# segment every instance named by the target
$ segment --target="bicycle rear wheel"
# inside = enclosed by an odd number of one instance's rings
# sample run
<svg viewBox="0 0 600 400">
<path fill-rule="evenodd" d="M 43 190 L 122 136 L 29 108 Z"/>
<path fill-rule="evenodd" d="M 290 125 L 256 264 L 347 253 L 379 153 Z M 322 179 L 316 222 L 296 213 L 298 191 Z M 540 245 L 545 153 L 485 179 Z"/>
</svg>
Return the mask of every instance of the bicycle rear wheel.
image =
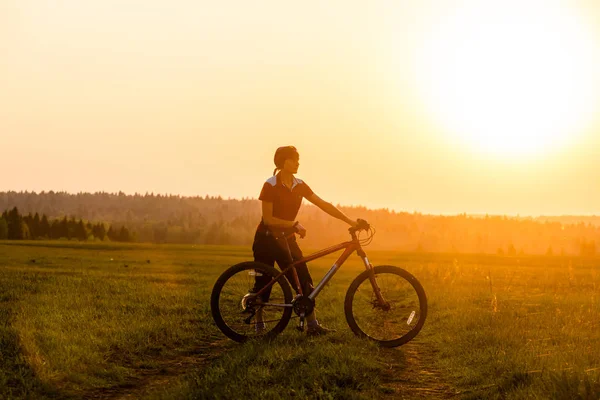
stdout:
<svg viewBox="0 0 600 400">
<path fill-rule="evenodd" d="M 290 305 L 292 301 L 292 292 L 284 275 L 272 284 L 269 301 L 265 304 L 260 298 L 253 296 L 251 292 L 255 284 L 255 277 L 259 275 L 268 276 L 270 280 L 280 274 L 275 268 L 258 262 L 244 262 L 235 265 L 226 270 L 218 279 L 213 288 L 211 296 L 211 312 L 217 326 L 228 337 L 238 342 L 242 342 L 254 337 L 272 338 L 283 331 L 289 322 L 292 311 L 292 307 L 283 307 L 284 304 Z"/>
<path fill-rule="evenodd" d="M 358 276 L 351 284 L 346 294 L 344 308 L 347 322 L 354 333 L 361 337 L 366 337 L 377 342 L 384 347 L 396 347 L 406 343 L 415 337 L 423 327 L 427 314 L 427 299 L 424 289 L 415 277 L 408 272 L 400 268 L 392 266 L 376 266 L 374 270 L 375 278 L 383 298 L 388 304 L 379 304 L 369 277 L 371 272 L 366 270 Z"/>
</svg>

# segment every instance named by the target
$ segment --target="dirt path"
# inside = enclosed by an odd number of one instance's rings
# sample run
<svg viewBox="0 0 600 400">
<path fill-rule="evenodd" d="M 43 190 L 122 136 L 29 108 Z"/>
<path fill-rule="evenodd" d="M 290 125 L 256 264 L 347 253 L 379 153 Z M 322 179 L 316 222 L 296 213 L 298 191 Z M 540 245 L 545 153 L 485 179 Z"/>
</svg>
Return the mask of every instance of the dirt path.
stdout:
<svg viewBox="0 0 600 400">
<path fill-rule="evenodd" d="M 382 378 L 382 385 L 389 388 L 389 392 L 382 395 L 382 399 L 439 399 L 460 398 L 460 393 L 445 381 L 441 373 L 435 366 L 436 353 L 428 344 L 416 341 L 395 349 L 384 349 L 388 361 L 385 365 L 387 370 Z M 87 399 L 108 400 L 124 400 L 139 399 L 155 392 L 177 384 L 188 372 L 209 363 L 220 356 L 225 347 L 223 343 L 217 342 L 198 347 L 172 358 L 161 360 L 155 368 L 140 370 L 138 376 L 133 380 L 124 385 L 107 389 L 90 391 L 77 396 Z"/>
<path fill-rule="evenodd" d="M 390 393 L 383 398 L 396 399 L 445 399 L 457 397 L 460 393 L 444 380 L 440 370 L 435 367 L 436 352 L 427 344 L 416 340 L 396 349 L 389 349 L 385 350 L 389 355 L 388 371 L 382 379 L 385 386 L 391 388 Z"/>
<path fill-rule="evenodd" d="M 140 370 L 138 372 L 138 376 L 125 384 L 107 389 L 95 390 L 77 394 L 77 397 L 81 397 L 86 399 L 105 400 L 127 400 L 143 398 L 151 393 L 158 391 L 175 384 L 190 371 L 200 366 L 205 365 L 215 358 L 219 356 L 221 352 L 222 343 L 218 342 L 198 347 L 181 353 L 174 357 L 157 361 L 157 365 L 155 368 Z"/>
</svg>

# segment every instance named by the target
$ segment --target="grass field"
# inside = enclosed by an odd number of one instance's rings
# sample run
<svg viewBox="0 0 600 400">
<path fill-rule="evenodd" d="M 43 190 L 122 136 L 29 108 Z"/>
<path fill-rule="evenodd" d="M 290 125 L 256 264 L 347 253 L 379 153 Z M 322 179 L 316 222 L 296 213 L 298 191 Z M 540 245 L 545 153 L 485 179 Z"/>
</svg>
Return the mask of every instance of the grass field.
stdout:
<svg viewBox="0 0 600 400">
<path fill-rule="evenodd" d="M 410 343 L 397 349 L 383 349 L 353 336 L 345 321 L 342 305 L 346 289 L 362 267 L 354 255 L 317 299 L 318 320 L 338 331 L 326 337 L 310 338 L 295 331 L 296 320 L 272 343 L 252 342 L 240 345 L 224 337 L 213 324 L 209 306 L 210 289 L 218 276 L 231 265 L 251 258 L 250 249 L 218 246 L 126 245 L 66 242 L 0 242 L 0 398 L 85 398 L 106 399 L 129 398 L 170 399 L 193 398 L 310 398 L 329 399 L 410 398 L 521 399 L 599 399 L 600 391 L 600 260 L 563 257 L 502 257 L 498 256 L 367 252 L 374 265 L 391 264 L 406 268 L 422 282 L 429 299 L 429 315 L 423 331 Z M 329 257 L 310 264 L 313 277 L 318 281 L 336 257 Z"/>
</svg>

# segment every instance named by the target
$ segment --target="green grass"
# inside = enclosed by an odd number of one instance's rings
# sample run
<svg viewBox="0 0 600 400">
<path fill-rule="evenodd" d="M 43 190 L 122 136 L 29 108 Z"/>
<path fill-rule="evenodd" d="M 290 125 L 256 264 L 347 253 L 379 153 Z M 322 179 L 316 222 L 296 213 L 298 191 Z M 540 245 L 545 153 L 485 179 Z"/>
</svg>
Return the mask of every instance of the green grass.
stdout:
<svg viewBox="0 0 600 400">
<path fill-rule="evenodd" d="M 440 350 L 438 363 L 465 393 L 465 398 L 505 399 L 558 398 L 599 398 L 600 336 L 598 329 L 600 321 L 600 272 L 597 267 L 566 264 L 543 268 L 473 265 L 422 266 L 414 272 L 437 289 L 432 304 L 431 329 L 438 331 L 434 339 L 435 347 Z"/>
<path fill-rule="evenodd" d="M 459 398 L 478 399 L 572 398 L 595 399 L 600 398 L 600 260 L 539 257 L 504 258 L 499 256 L 408 254 L 389 252 L 368 252 L 374 265 L 387 264 L 402 266 L 419 278 L 429 297 L 429 315 L 424 329 L 411 344 L 394 350 L 381 349 L 352 335 L 343 316 L 343 299 L 350 282 L 362 269 L 358 258 L 353 255 L 317 299 L 318 320 L 338 331 L 327 337 L 309 338 L 294 330 L 297 320 L 293 319 L 284 333 L 270 343 L 256 342 L 237 344 L 224 337 L 213 324 L 209 306 L 210 291 L 217 277 L 229 266 L 251 258 L 250 249 L 237 247 L 59 242 L 0 242 L 0 398 L 78 398 L 139 389 L 148 383 L 148 373 L 159 376 L 163 368 L 187 356 L 201 361 L 180 370 L 181 376 L 153 390 L 145 397 L 162 399 L 259 397 L 264 398 L 413 398 L 419 394 L 408 389 L 432 384 L 429 380 L 417 381 L 433 370 L 449 392 L 459 392 Z M 315 281 L 323 275 L 336 257 L 328 257 L 309 264 Z M 414 381 L 407 390 L 407 380 Z"/>
</svg>

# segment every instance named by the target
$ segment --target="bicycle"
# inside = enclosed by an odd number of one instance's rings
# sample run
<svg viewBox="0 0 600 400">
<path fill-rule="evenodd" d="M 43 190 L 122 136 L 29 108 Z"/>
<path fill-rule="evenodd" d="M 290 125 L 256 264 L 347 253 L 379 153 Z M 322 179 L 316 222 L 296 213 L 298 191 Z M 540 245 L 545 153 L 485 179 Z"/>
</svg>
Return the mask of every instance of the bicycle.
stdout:
<svg viewBox="0 0 600 400">
<path fill-rule="evenodd" d="M 243 262 L 230 267 L 217 279 L 211 294 L 211 312 L 217 326 L 228 337 L 240 343 L 254 337 L 273 338 L 286 328 L 294 312 L 300 319 L 298 330 L 303 331 L 305 317 L 313 311 L 316 297 L 355 250 L 362 260 L 366 270 L 359 274 L 350 285 L 345 296 L 344 309 L 346 320 L 350 328 L 357 336 L 370 339 L 385 347 L 397 347 L 413 339 L 423 327 L 427 314 L 427 299 L 424 289 L 417 279 L 406 270 L 390 265 L 372 266 L 362 247 L 371 243 L 375 231 L 365 220 L 358 220 L 358 225 L 349 229 L 351 240 L 327 248 L 293 262 L 281 272 L 274 267 L 253 261 Z M 303 293 L 295 267 L 299 263 L 312 261 L 343 249 L 344 251 L 307 297 Z M 256 293 L 251 292 L 256 276 L 261 274 L 271 277 L 271 281 Z M 285 274 L 291 270 L 297 294 L 294 298 Z M 271 287 L 270 299 L 265 302 L 260 296 Z M 359 239 L 361 231 L 367 231 L 368 237 Z M 260 330 L 257 321 L 257 313 L 260 317 Z"/>
</svg>

